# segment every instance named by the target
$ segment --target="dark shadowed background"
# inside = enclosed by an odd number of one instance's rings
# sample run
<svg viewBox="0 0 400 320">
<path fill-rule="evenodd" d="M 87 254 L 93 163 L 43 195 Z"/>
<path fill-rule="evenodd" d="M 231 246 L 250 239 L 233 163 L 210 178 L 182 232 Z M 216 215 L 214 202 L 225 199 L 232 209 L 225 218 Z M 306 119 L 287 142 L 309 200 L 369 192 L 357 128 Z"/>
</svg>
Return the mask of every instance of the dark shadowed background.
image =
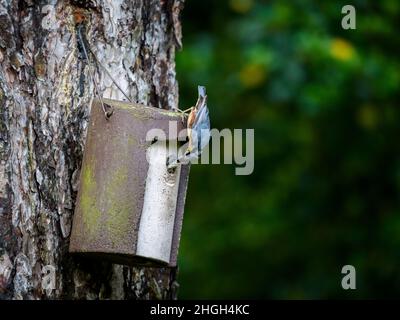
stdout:
<svg viewBox="0 0 400 320">
<path fill-rule="evenodd" d="M 184 47 L 177 57 L 177 69 L 180 86 L 180 107 L 190 107 L 197 98 L 196 86 L 201 83 L 207 87 L 212 128 L 255 128 L 255 170 L 251 176 L 235 176 L 234 165 L 192 165 L 180 251 L 180 298 L 365 298 L 400 297 L 400 157 L 398 141 L 400 130 L 399 90 L 400 84 L 400 2 L 396 0 L 368 1 L 359 0 L 347 1 L 257 1 L 253 0 L 203 1 L 186 0 L 183 16 Z M 341 267 L 348 263 L 357 269 L 357 290 L 344 291 L 341 287 Z M 341 7 L 346 4 L 353 4 L 357 11 L 357 30 L 341 29 Z"/>
</svg>

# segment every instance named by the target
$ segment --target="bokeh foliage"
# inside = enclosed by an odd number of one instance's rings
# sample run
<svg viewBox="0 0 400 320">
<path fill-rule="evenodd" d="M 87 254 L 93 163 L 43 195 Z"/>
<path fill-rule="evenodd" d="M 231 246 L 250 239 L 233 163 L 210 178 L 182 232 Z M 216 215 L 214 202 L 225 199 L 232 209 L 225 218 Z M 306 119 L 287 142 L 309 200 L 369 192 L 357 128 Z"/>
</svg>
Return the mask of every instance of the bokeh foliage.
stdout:
<svg viewBox="0 0 400 320">
<path fill-rule="evenodd" d="M 207 86 L 212 128 L 255 128 L 255 172 L 249 176 L 235 176 L 234 165 L 192 165 L 180 252 L 180 298 L 372 298 L 400 296 L 400 156 L 397 140 L 400 130 L 399 90 L 400 86 L 400 2 L 396 0 L 368 1 L 364 0 L 342 1 L 283 0 L 259 1 L 252 0 L 202 1 L 186 0 L 183 16 L 184 48 L 176 57 L 182 109 L 191 105 L 196 101 L 196 85 L 202 84 Z M 344 291 L 341 287 L 341 267 L 347 264 L 355 265 L 357 272 L 357 291 Z M 341 7 L 346 4 L 355 5 L 357 12 L 357 30 L 341 29 Z"/>
</svg>

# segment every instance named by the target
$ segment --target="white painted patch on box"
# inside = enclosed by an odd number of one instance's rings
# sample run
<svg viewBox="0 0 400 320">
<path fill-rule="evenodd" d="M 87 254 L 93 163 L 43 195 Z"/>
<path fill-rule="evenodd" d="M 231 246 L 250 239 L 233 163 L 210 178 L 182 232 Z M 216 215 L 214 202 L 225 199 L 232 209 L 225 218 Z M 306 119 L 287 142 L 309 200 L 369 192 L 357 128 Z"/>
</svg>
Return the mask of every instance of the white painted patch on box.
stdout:
<svg viewBox="0 0 400 320">
<path fill-rule="evenodd" d="M 160 141 L 151 145 L 147 151 L 147 158 L 149 162 L 149 167 L 146 182 L 143 209 L 139 226 L 136 255 L 158 260 L 169 263 L 174 227 L 176 208 L 179 185 L 180 171 L 180 166 L 177 167 L 174 173 L 167 172 L 166 160 L 168 155 L 168 148 L 165 141 Z M 175 147 L 170 144 L 174 142 L 169 141 L 171 149 Z"/>
</svg>

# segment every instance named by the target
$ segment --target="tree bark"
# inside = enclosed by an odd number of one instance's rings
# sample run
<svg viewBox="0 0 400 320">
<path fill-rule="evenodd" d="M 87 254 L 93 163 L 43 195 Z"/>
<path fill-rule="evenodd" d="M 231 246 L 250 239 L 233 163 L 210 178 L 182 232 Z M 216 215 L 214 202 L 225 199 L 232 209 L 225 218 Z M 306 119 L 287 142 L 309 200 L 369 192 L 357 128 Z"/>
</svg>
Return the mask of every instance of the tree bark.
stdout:
<svg viewBox="0 0 400 320">
<path fill-rule="evenodd" d="M 181 32 L 179 16 L 183 0 L 144 0 L 140 1 L 122 0 L 66 1 L 0 0 L 0 224 L 0 299 L 166 299 L 177 298 L 176 269 L 135 268 L 71 256 L 68 252 L 69 239 L 91 101 L 95 96 L 95 81 L 103 97 L 124 100 L 122 93 L 115 87 L 103 68 L 96 67 L 87 60 L 77 33 L 78 29 L 99 60 L 134 102 L 168 109 L 178 106 L 178 88 L 175 76 L 175 50 L 181 46 Z M 56 269 L 56 288 L 45 290 L 42 283 L 46 265 Z"/>
</svg>

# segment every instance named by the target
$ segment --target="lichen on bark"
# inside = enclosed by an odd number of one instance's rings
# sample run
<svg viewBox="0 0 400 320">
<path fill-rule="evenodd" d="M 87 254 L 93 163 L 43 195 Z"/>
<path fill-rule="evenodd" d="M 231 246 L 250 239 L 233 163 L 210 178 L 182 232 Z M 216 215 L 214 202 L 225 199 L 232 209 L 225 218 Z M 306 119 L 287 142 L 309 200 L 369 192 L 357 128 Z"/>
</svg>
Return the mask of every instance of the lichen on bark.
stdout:
<svg viewBox="0 0 400 320">
<path fill-rule="evenodd" d="M 178 88 L 175 76 L 175 49 L 181 45 L 179 14 L 183 2 L 179 0 L 152 1 L 106 0 L 86 1 L 65 1 L 0 0 L 0 248 L 0 298 L 29 299 L 123 299 L 176 298 L 176 269 L 134 268 L 74 257 L 68 254 L 68 244 L 91 102 L 95 95 L 95 82 L 104 98 L 125 99 L 102 68 L 96 67 L 87 60 L 77 33 L 78 29 L 99 60 L 134 102 L 166 109 L 178 106 Z M 51 265 L 56 271 L 56 286 L 54 290 L 42 289 L 43 267 Z M 91 66 L 94 79 L 89 76 Z"/>
</svg>

